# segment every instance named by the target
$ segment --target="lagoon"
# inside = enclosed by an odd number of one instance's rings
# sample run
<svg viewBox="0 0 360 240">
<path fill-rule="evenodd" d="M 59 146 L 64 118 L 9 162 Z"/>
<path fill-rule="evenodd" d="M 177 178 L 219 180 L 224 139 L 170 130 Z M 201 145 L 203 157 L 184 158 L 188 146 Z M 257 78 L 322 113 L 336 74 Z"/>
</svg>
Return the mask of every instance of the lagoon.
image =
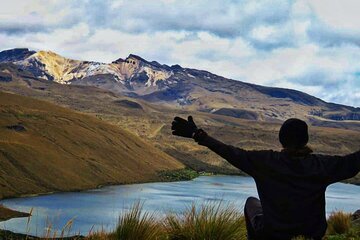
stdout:
<svg viewBox="0 0 360 240">
<path fill-rule="evenodd" d="M 39 236 L 44 235 L 50 222 L 53 230 L 59 232 L 69 220 L 74 219 L 71 234 L 79 233 L 85 235 L 92 229 L 97 230 L 102 229 L 109 230 L 114 229 L 120 214 L 127 210 L 139 200 L 144 204 L 143 209 L 150 212 L 157 211 L 161 216 L 170 211 L 178 213 L 189 207 L 193 203 L 197 205 L 205 203 L 217 203 L 221 201 L 225 204 L 235 204 L 241 212 L 247 196 L 257 196 L 255 184 L 252 178 L 240 176 L 216 176 L 202 176 L 190 181 L 178 182 L 136 184 L 111 186 L 79 192 L 58 193 L 40 196 L 0 200 L 1 204 L 14 209 L 27 212 L 33 207 L 33 214 L 27 226 L 28 218 L 13 219 L 0 223 L 0 228 L 21 233 L 28 233 Z M 328 187 L 326 197 L 327 203 L 326 210 L 328 214 L 335 210 L 342 210 L 348 212 L 353 212 L 360 208 L 360 186 L 340 183 L 336 183 Z"/>
</svg>

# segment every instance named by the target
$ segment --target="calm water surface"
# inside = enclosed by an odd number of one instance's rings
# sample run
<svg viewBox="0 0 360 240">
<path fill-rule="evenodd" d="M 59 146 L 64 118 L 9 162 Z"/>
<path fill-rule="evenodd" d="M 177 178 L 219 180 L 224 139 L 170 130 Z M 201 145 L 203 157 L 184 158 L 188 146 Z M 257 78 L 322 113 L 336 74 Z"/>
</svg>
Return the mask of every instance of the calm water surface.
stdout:
<svg viewBox="0 0 360 240">
<path fill-rule="evenodd" d="M 81 192 L 67 193 L 60 193 L 42 196 L 4 200 L 0 202 L 8 207 L 28 212 L 33 207 L 33 216 L 27 229 L 27 218 L 12 219 L 8 221 L 0 223 L 0 228 L 23 233 L 29 232 L 34 235 L 43 235 L 50 221 L 53 229 L 61 230 L 68 220 L 74 219 L 72 233 L 87 234 L 90 229 L 102 229 L 110 230 L 114 228 L 120 214 L 130 208 L 135 202 L 140 200 L 144 202 L 144 210 L 157 211 L 163 214 L 170 211 L 181 212 L 193 203 L 200 204 L 207 202 L 217 202 L 221 201 L 236 204 L 241 211 L 247 197 L 257 195 L 254 181 L 250 177 L 232 176 L 202 176 L 191 181 L 166 183 L 153 183 L 113 186 Z M 352 212 L 360 208 L 360 187 L 348 184 L 336 183 L 329 187 L 327 193 L 327 213 L 336 210 L 341 210 Z"/>
</svg>

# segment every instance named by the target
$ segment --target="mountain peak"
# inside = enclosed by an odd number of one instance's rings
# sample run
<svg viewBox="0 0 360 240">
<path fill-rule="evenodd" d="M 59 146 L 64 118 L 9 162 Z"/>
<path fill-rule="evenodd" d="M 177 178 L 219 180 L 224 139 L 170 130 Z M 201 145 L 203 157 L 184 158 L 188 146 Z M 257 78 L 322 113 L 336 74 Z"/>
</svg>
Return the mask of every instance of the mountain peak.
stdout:
<svg viewBox="0 0 360 240">
<path fill-rule="evenodd" d="M 27 48 L 15 48 L 13 49 L 5 50 L 0 52 L 0 62 L 12 62 L 19 61 L 23 60 L 37 52 L 30 50 Z"/>
<path fill-rule="evenodd" d="M 139 56 L 134 54 L 129 54 L 129 56 L 124 59 L 122 58 L 120 58 L 112 62 L 113 63 L 117 63 L 128 62 L 132 60 L 138 61 L 140 62 L 147 63 L 149 62 Z"/>
<path fill-rule="evenodd" d="M 131 54 L 125 59 L 128 60 L 133 59 L 143 62 L 147 63 L 149 62 L 137 55 Z"/>
<path fill-rule="evenodd" d="M 52 51 L 48 50 L 42 50 L 38 52 L 39 54 L 46 55 L 60 56 L 60 55 Z"/>
</svg>

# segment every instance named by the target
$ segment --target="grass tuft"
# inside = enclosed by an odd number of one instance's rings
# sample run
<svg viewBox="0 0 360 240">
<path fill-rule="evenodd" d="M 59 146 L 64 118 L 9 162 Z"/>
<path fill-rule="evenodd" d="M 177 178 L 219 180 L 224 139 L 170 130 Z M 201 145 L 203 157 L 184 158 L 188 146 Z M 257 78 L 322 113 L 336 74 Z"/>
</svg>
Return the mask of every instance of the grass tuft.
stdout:
<svg viewBox="0 0 360 240">
<path fill-rule="evenodd" d="M 165 227 L 168 235 L 168 239 L 179 240 L 202 239 L 225 240 L 246 239 L 246 227 L 244 217 L 234 207 L 230 206 L 222 207 L 221 203 L 217 204 L 207 204 L 200 207 L 198 210 L 194 204 L 182 214 L 169 214 L 165 220 Z"/>
<path fill-rule="evenodd" d="M 126 213 L 120 217 L 119 222 L 114 234 L 115 239 L 128 240 L 133 240 L 137 239 L 146 240 L 156 240 L 160 239 L 160 238 L 163 233 L 162 228 L 160 227 L 153 214 L 151 214 L 148 212 L 143 212 L 143 203 L 138 202 L 133 205 L 130 211 Z"/>
<path fill-rule="evenodd" d="M 327 233 L 328 235 L 345 234 L 349 232 L 351 228 L 352 224 L 351 223 L 351 214 L 345 213 L 341 211 L 337 212 L 333 212 L 329 217 L 327 223 L 328 221 L 328 226 Z"/>
<path fill-rule="evenodd" d="M 312 240 L 310 239 L 309 239 L 303 236 L 298 236 L 291 239 L 292 240 Z"/>
</svg>

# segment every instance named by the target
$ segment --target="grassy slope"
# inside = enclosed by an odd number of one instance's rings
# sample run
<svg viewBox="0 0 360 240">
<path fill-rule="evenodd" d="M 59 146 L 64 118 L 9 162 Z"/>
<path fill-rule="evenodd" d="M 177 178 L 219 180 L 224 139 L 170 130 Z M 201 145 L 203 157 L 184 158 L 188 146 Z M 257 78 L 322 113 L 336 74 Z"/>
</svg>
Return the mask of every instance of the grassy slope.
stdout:
<svg viewBox="0 0 360 240">
<path fill-rule="evenodd" d="M 24 194 L 73 190 L 96 187 L 101 184 L 138 182 L 142 181 L 157 180 L 157 171 L 181 168 L 183 165 L 168 155 L 158 150 L 148 143 L 116 126 L 108 124 L 93 117 L 60 107 L 50 103 L 8 93 L 0 92 L 0 198 Z M 19 132 L 5 127 L 19 123 L 23 124 L 27 131 Z"/>
<path fill-rule="evenodd" d="M 103 120 L 130 131 L 145 140 L 153 143 L 157 147 L 190 167 L 200 171 L 208 171 L 224 173 L 239 173 L 236 169 L 232 168 L 228 163 L 207 149 L 196 144 L 191 140 L 171 136 L 170 125 L 173 117 L 177 115 L 185 117 L 190 114 L 194 116 L 195 121 L 198 125 L 206 130 L 213 136 L 227 143 L 248 149 L 270 149 L 281 150 L 277 137 L 281 122 L 262 122 L 245 120 L 195 111 L 181 110 L 163 106 L 159 106 L 142 101 L 123 97 L 110 92 L 93 87 L 89 87 L 70 85 L 62 85 L 47 81 L 41 81 L 25 78 L 25 72 L 18 72 L 14 69 L 10 71 L 14 77 L 12 82 L 0 83 L 0 89 L 26 96 L 30 96 L 49 101 L 62 106 L 91 114 Z M 320 120 L 315 124 L 325 126 L 323 127 L 310 126 L 310 132 L 311 136 L 310 143 L 315 152 L 329 154 L 346 154 L 360 149 L 360 123 L 348 121 L 330 121 L 326 124 Z M 139 104 L 142 108 L 127 107 L 119 103 L 123 98 Z M 351 182 L 360 183 L 360 175 Z M 325 127 L 327 125 L 338 127 L 337 128 Z"/>
</svg>

